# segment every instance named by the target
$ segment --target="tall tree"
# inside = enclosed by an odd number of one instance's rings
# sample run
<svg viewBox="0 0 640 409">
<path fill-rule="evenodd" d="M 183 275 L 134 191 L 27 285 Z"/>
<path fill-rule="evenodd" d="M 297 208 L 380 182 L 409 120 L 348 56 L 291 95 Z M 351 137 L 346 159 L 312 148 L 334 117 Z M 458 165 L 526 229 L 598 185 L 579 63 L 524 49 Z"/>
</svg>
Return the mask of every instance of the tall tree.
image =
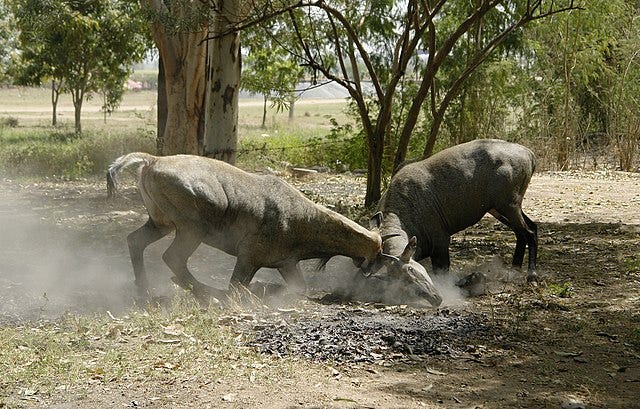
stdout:
<svg viewBox="0 0 640 409">
<path fill-rule="evenodd" d="M 407 73 L 412 73 L 410 66 L 421 49 L 425 51 L 426 59 L 416 79 L 410 79 L 416 86 L 413 98 L 408 102 L 403 122 L 399 125 L 397 142 L 391 155 L 396 166 L 405 160 L 408 146 L 427 100 L 433 117 L 424 148 L 424 157 L 431 154 L 444 114 L 466 80 L 505 40 L 529 22 L 576 8 L 573 0 L 488 0 L 474 1 L 472 8 L 455 7 L 466 2 L 451 0 L 408 0 L 403 2 L 370 0 L 362 2 L 350 2 L 345 0 L 325 1 L 303 0 L 269 12 L 278 13 L 284 10 L 289 18 L 289 26 L 296 32 L 301 53 L 297 56 L 303 64 L 344 87 L 356 104 L 369 152 L 367 186 L 365 205 L 371 205 L 380 199 L 385 151 L 389 146 L 393 110 L 400 96 L 398 92 L 408 81 Z M 454 57 L 450 54 L 454 47 L 493 14 L 504 15 L 501 29 L 477 47 L 447 89 L 438 90 L 437 74 L 445 62 Z M 442 27 L 440 23 L 451 13 L 460 12 L 455 25 Z M 371 81 L 373 92 L 369 93 L 363 85 L 365 79 Z"/>
<path fill-rule="evenodd" d="M 548 154 L 548 164 L 564 169 L 583 164 L 576 149 L 584 144 L 611 142 L 617 151 L 622 169 L 632 169 L 630 161 L 638 150 L 638 134 L 637 125 L 640 120 L 639 82 L 640 74 L 640 28 L 637 23 L 640 13 L 640 7 L 635 0 L 594 0 L 587 3 L 580 13 L 561 14 L 533 25 L 525 31 L 534 56 L 528 69 L 528 77 L 532 78 L 530 99 L 534 107 L 526 111 L 527 119 L 522 128 L 523 132 L 532 135 L 539 135 L 540 145 L 546 147 L 541 153 Z"/>
<path fill-rule="evenodd" d="M 182 153 L 197 154 L 202 153 L 202 146 L 204 123 L 206 45 L 205 41 L 208 31 L 208 8 L 205 2 L 187 0 L 167 1 L 163 0 L 140 0 L 152 26 L 152 34 L 160 55 L 164 80 L 164 84 L 159 86 L 159 93 L 163 86 L 166 93 L 166 116 L 162 133 L 158 135 L 157 145 L 159 154 L 165 155 Z"/>
<path fill-rule="evenodd" d="M 81 114 L 83 101 L 93 92 L 100 92 L 106 86 L 121 87 L 129 74 L 129 66 L 135 62 L 141 60 L 148 46 L 145 37 L 139 10 L 136 2 L 130 1 L 113 2 L 108 0 L 97 0 L 89 2 L 80 2 L 72 0 L 12 0 L 12 5 L 20 32 L 20 43 L 23 50 L 22 56 L 23 79 L 36 85 L 44 80 L 52 80 L 52 102 L 57 100 L 57 95 L 62 91 L 71 92 L 74 108 L 75 128 L 77 133 L 81 133 Z"/>
<path fill-rule="evenodd" d="M 241 62 L 240 45 L 240 33 L 235 28 L 242 19 L 243 13 L 240 0 L 211 0 L 212 8 L 212 19 L 208 42 L 208 48 L 205 128 L 204 155 L 234 164 L 236 159 L 236 150 L 238 139 L 238 103 L 240 88 Z"/>
<path fill-rule="evenodd" d="M 297 62 L 291 55 L 281 48 L 277 47 L 272 36 L 278 36 L 277 31 L 273 26 L 265 29 L 250 30 L 244 33 L 244 39 L 243 47 L 247 52 L 242 73 L 242 88 L 254 94 L 259 94 L 263 96 L 263 105 L 262 128 L 266 127 L 267 106 L 270 99 L 279 110 L 287 108 L 291 109 L 295 96 L 294 91 L 304 72 L 303 68 L 299 66 Z"/>
</svg>

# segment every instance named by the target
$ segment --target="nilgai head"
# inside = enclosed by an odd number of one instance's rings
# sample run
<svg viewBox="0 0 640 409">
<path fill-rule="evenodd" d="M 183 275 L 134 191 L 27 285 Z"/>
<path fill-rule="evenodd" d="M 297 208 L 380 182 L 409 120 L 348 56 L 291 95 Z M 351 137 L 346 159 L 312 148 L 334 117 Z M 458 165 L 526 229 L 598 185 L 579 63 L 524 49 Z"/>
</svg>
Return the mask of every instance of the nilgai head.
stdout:
<svg viewBox="0 0 640 409">
<path fill-rule="evenodd" d="M 419 299 L 428 301 L 432 306 L 437 307 L 442 303 L 442 298 L 426 270 L 423 266 L 413 259 L 415 253 L 417 248 L 417 240 L 415 236 L 410 239 L 401 254 L 395 255 L 381 253 L 376 261 L 368 266 L 362 268 L 362 271 L 365 276 L 372 276 L 393 283 L 394 288 L 400 288 L 409 300 Z M 372 229 L 378 229 L 382 222 L 382 214 L 379 212 L 374 215 L 371 220 Z M 381 236 L 383 241 L 392 237 L 399 236 L 397 234 Z"/>
</svg>

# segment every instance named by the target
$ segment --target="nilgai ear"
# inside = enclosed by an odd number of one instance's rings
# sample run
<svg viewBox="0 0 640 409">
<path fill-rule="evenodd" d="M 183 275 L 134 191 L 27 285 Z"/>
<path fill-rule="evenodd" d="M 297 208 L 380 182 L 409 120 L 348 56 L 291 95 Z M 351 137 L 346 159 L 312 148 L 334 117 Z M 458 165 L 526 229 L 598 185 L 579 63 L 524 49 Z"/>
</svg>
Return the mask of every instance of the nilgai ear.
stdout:
<svg viewBox="0 0 640 409">
<path fill-rule="evenodd" d="M 416 236 L 413 236 L 409 241 L 400 257 L 400 260 L 404 263 L 408 263 L 411 259 L 415 253 L 417 249 L 417 240 Z"/>
<path fill-rule="evenodd" d="M 370 225 L 370 229 L 379 229 L 382 224 L 383 219 L 383 215 L 382 212 L 376 212 L 370 219 L 369 223 Z"/>
</svg>

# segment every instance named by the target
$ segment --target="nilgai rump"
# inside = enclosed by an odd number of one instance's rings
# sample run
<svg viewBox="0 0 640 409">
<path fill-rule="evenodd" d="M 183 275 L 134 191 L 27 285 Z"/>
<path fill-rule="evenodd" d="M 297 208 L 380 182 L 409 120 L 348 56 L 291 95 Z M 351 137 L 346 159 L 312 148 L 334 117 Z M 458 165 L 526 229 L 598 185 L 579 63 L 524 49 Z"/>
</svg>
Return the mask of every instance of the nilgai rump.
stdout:
<svg viewBox="0 0 640 409">
<path fill-rule="evenodd" d="M 341 215 L 314 203 L 305 197 L 297 190 L 275 176 L 252 174 L 215 159 L 189 155 L 158 157 L 138 152 L 118 157 L 109 168 L 107 182 L 109 192 L 115 192 L 118 173 L 130 166 L 136 166 L 139 172 L 138 187 L 149 215 L 148 222 L 127 237 L 137 287 L 143 293 L 148 292 L 148 282 L 143 261 L 143 251 L 147 246 L 163 237 L 175 229 L 175 238 L 163 255 L 163 259 L 175 275 L 176 284 L 193 291 L 195 295 L 205 297 L 211 294 L 212 289 L 197 281 L 188 270 L 187 260 L 200 244 L 204 243 L 237 257 L 231 280 L 232 285 L 248 285 L 260 267 L 277 268 L 287 283 L 305 289 L 305 283 L 298 262 L 305 259 L 324 259 L 337 255 L 351 257 L 358 266 L 365 267 L 376 264 L 382 257 L 382 238 L 377 227 L 369 230 Z M 430 280 L 400 271 L 402 265 L 392 265 L 388 274 L 394 274 L 394 279 L 405 281 L 408 291 L 418 296 L 436 292 Z"/>
<path fill-rule="evenodd" d="M 475 224 L 488 212 L 515 232 L 517 240 L 513 257 L 513 266 L 522 267 L 526 246 L 529 250 L 528 265 L 529 279 L 535 279 L 535 272 L 538 242 L 536 225 L 521 209 L 523 198 L 535 168 L 536 160 L 532 151 L 521 145 L 495 139 L 479 139 L 443 150 L 427 159 L 404 166 L 393 177 L 378 206 L 383 215 L 381 230 L 382 235 L 398 234 L 384 243 L 383 252 L 393 254 L 403 248 L 411 241 L 418 241 L 414 258 L 419 261 L 430 256 L 434 274 L 448 272 L 450 265 L 449 247 L 451 235 Z"/>
</svg>

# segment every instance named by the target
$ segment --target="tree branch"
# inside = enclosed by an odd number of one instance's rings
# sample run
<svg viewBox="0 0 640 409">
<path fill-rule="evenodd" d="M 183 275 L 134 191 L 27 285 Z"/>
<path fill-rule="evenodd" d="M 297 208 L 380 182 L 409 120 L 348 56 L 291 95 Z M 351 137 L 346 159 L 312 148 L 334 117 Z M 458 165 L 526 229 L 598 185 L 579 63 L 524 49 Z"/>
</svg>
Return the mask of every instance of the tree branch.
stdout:
<svg viewBox="0 0 640 409">
<path fill-rule="evenodd" d="M 521 28 L 527 23 L 559 13 L 580 8 L 572 6 L 575 2 L 571 1 L 570 5 L 562 8 L 553 10 L 552 7 L 546 12 L 534 15 L 535 11 L 541 6 L 542 0 L 538 0 L 532 7 L 528 1 L 527 11 L 518 21 L 504 30 L 490 41 L 487 45 L 477 52 L 467 64 L 465 69 L 454 82 L 445 95 L 439 106 L 437 111 L 434 115 L 429 137 L 425 146 L 423 153 L 423 158 L 430 156 L 434 147 L 436 137 L 443 119 L 446 110 L 453 99 L 458 96 L 461 88 L 464 83 L 469 77 L 509 35 Z"/>
</svg>

